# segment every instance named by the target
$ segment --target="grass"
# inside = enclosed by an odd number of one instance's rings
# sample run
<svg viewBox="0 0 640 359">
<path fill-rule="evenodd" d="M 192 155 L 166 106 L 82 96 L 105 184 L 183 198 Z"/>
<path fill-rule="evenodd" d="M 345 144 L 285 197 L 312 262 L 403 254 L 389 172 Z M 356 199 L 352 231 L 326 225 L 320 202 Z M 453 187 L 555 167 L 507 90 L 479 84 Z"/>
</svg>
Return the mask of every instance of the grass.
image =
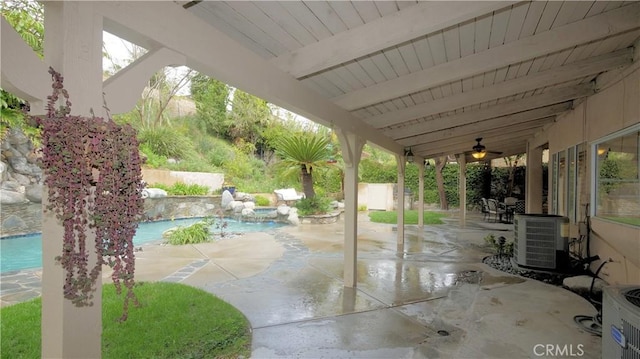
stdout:
<svg viewBox="0 0 640 359">
<path fill-rule="evenodd" d="M 640 226 L 640 218 L 636 217 L 602 217 L 608 220 L 613 221 L 620 223 L 636 226 Z"/>
<path fill-rule="evenodd" d="M 103 315 L 102 358 L 234 358 L 250 356 L 251 333 L 248 321 L 236 308 L 216 297 L 202 290 L 181 284 L 157 282 L 159 283 L 142 283 L 137 286 L 135 291 L 141 303 L 141 308 L 130 307 L 128 320 L 124 322 L 117 322 L 122 313 L 122 297 L 115 294 L 115 288 L 112 284 L 103 286 Z M 1 358 L 39 358 L 41 354 L 41 298 L 2 308 L 0 312 L 2 320 L 0 326 L 1 333 L 0 354 Z"/>
<path fill-rule="evenodd" d="M 370 220 L 373 222 L 380 223 L 397 224 L 397 211 L 370 211 L 369 214 Z M 434 224 L 441 224 L 445 223 L 439 220 L 447 215 L 445 213 L 433 212 L 425 211 L 423 216 L 425 225 Z M 405 224 L 418 224 L 418 210 L 405 210 L 404 213 Z"/>
</svg>

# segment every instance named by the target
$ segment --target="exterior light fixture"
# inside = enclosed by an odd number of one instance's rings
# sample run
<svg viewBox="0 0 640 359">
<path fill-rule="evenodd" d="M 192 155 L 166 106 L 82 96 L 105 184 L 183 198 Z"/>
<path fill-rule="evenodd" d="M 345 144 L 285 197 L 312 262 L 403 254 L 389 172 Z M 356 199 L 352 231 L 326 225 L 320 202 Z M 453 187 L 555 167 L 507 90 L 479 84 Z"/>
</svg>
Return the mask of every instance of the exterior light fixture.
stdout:
<svg viewBox="0 0 640 359">
<path fill-rule="evenodd" d="M 407 151 L 407 149 L 405 149 L 405 154 L 404 154 L 408 163 L 413 163 L 414 161 L 414 154 L 412 152 L 410 146 Z"/>
<path fill-rule="evenodd" d="M 607 151 L 608 153 L 608 149 L 602 146 L 598 146 L 597 150 L 597 154 L 600 155 L 602 155 L 606 153 Z"/>
<path fill-rule="evenodd" d="M 486 155 L 486 147 L 479 142 L 482 140 L 481 136 L 480 138 L 476 138 L 477 143 L 473 148 L 472 157 L 479 160 L 479 159 L 483 159 Z"/>
</svg>

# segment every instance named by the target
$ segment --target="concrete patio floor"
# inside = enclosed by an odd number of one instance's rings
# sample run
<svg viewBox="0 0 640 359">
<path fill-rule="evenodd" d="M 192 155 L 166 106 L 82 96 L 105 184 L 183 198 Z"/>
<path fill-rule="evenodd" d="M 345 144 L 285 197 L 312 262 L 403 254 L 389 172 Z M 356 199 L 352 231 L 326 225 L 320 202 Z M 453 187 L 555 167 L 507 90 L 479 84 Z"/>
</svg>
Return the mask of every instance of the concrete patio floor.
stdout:
<svg viewBox="0 0 640 359">
<path fill-rule="evenodd" d="M 444 225 L 426 226 L 423 230 L 407 225 L 404 251 L 397 251 L 395 226 L 371 223 L 362 215 L 359 222 L 358 249 L 358 288 L 343 287 L 342 221 L 329 225 L 302 225 L 265 233 L 254 233 L 213 243 L 178 247 L 150 244 L 137 253 L 136 276 L 139 281 L 174 281 L 196 286 L 212 293 L 231 303 L 246 315 L 253 329 L 252 358 L 523 358 L 552 357 L 545 351 L 548 345 L 557 345 L 568 350 L 565 356 L 600 358 L 601 339 L 578 328 L 572 319 L 576 314 L 595 315 L 595 309 L 583 298 L 567 290 L 529 279 L 509 275 L 484 265 L 481 258 L 489 254 L 483 239 L 489 233 L 513 238 L 509 226 L 491 225 L 472 220 L 467 228 L 461 230 L 452 219 Z M 24 272 L 2 275 L 1 304 L 6 305 L 39 295 L 39 271 Z"/>
</svg>

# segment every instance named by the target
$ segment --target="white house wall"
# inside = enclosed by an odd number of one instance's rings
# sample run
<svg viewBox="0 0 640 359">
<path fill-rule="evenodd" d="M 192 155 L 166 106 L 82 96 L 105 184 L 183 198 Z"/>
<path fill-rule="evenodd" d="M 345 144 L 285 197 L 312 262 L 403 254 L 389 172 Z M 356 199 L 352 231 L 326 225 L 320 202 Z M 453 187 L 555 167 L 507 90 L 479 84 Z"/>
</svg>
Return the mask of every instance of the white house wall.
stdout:
<svg viewBox="0 0 640 359">
<path fill-rule="evenodd" d="M 640 123 L 640 67 L 636 65 L 634 69 L 619 81 L 598 93 L 589 97 L 572 110 L 558 117 L 557 121 L 530 142 L 537 146 L 547 140 L 551 154 L 585 142 L 589 145 L 602 137 L 636 124 Z M 606 221 L 593 217 L 591 223 L 591 255 L 597 255 L 603 260 L 610 259 L 614 261 L 605 265 L 600 275 L 610 284 L 640 284 L 640 228 Z M 589 202 L 591 186 L 585 186 L 588 193 L 577 193 L 582 203 Z M 587 150 L 587 173 L 591 175 L 591 151 Z M 571 237 L 578 237 L 578 226 L 573 222 L 571 232 Z M 594 270 L 602 261 L 595 261 L 590 269 Z M 554 189 L 550 186 L 549 199 Z M 577 210 L 583 211 L 584 207 Z M 591 183 L 590 177 L 587 183 Z"/>
</svg>

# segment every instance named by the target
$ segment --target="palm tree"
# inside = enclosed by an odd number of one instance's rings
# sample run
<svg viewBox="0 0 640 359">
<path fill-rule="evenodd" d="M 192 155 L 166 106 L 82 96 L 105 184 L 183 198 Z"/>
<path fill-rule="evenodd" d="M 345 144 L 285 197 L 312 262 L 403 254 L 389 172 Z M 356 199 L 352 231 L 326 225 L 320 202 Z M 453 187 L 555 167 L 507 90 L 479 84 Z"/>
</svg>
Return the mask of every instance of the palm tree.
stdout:
<svg viewBox="0 0 640 359">
<path fill-rule="evenodd" d="M 327 146 L 329 142 L 328 138 L 317 133 L 305 132 L 291 133 L 276 140 L 274 145 L 276 152 L 281 160 L 278 165 L 282 170 L 282 176 L 289 177 L 298 173 L 302 183 L 304 193 L 306 198 L 311 198 L 315 197 L 315 192 L 313 186 L 313 172 L 315 168 L 326 166 L 330 156 Z"/>
</svg>

